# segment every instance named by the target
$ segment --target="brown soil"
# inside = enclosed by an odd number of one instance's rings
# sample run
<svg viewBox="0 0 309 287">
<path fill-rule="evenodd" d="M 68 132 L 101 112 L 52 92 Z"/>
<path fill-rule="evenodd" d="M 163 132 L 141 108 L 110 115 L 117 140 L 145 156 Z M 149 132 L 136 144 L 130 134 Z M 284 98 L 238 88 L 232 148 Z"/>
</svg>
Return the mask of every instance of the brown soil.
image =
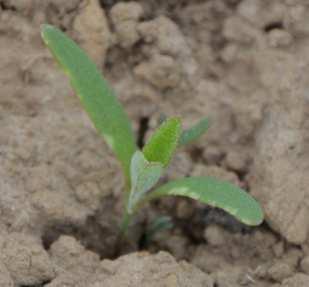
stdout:
<svg viewBox="0 0 309 287">
<path fill-rule="evenodd" d="M 212 0 L 198 1 L 169 0 L 163 1 L 143 0 L 135 2 L 111 0 L 26 0 L 22 1 L 0 0 L 0 262 L 0 286 L 81 286 L 88 287 L 111 286 L 182 286 L 232 287 L 237 286 L 280 287 L 309 286 L 309 176 L 309 137 L 305 134 L 309 126 L 308 88 L 309 84 L 309 6 L 306 0 Z M 266 218 L 263 225 L 249 229 L 222 212 L 189 200 L 169 198 L 156 202 L 141 212 L 130 232 L 130 242 L 117 247 L 118 226 L 122 207 L 121 198 L 123 183 L 118 164 L 87 118 L 62 72 L 58 70 L 40 38 L 40 26 L 44 22 L 57 26 L 74 38 L 92 57 L 112 85 L 132 120 L 141 145 L 158 124 L 163 115 L 181 115 L 185 128 L 206 115 L 210 118 L 211 128 L 207 134 L 188 148 L 179 151 L 167 173 L 166 180 L 188 175 L 211 175 L 228 180 L 245 188 L 262 204 Z M 174 217 L 175 228 L 158 234 L 147 244 L 142 240 L 148 222 L 162 213 Z"/>
</svg>

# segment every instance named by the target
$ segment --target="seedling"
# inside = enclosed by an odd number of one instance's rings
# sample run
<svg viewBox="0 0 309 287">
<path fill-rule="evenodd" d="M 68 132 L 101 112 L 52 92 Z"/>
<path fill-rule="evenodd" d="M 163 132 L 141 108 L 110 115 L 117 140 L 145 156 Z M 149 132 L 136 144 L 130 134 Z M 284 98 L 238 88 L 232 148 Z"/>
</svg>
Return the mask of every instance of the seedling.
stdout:
<svg viewBox="0 0 309 287">
<path fill-rule="evenodd" d="M 42 28 L 42 38 L 45 43 L 70 80 L 72 86 L 97 130 L 111 148 L 121 164 L 126 183 L 124 195 L 124 214 L 120 229 L 125 235 L 133 217 L 140 208 L 151 200 L 171 195 L 191 198 L 212 206 L 220 208 L 231 214 L 240 221 L 248 225 L 259 225 L 263 219 L 263 214 L 260 206 L 250 195 L 243 190 L 227 182 L 221 181 L 211 177 L 186 177 L 172 181 L 157 187 L 158 181 L 168 166 L 177 148 L 187 144 L 201 136 L 208 129 L 208 121 L 204 118 L 189 130 L 182 131 L 181 120 L 177 117 L 169 118 L 162 123 L 142 149 L 138 149 L 129 120 L 122 106 L 99 72 L 95 65 L 88 57 L 82 49 L 62 32 L 56 28 L 46 24 Z M 154 227 L 152 231 L 158 229 L 161 223 Z"/>
</svg>

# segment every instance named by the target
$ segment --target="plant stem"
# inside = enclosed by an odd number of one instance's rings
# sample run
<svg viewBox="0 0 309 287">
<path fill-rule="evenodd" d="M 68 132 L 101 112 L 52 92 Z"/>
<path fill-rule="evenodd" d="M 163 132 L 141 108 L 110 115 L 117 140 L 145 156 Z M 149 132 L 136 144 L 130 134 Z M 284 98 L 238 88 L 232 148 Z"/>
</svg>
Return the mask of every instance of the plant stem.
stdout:
<svg viewBox="0 0 309 287">
<path fill-rule="evenodd" d="M 120 226 L 120 237 L 125 237 L 132 217 L 133 216 L 128 213 L 128 202 L 130 194 L 131 186 L 130 177 L 126 177 L 125 182 L 125 190 L 123 194 L 124 208 L 124 212 L 122 218 L 122 220 Z"/>
<path fill-rule="evenodd" d="M 120 256 L 120 255 L 122 252 L 122 248 L 125 243 L 127 239 L 126 236 L 127 236 L 128 228 L 130 224 L 132 216 L 132 215 L 128 213 L 127 209 L 125 206 L 125 211 L 122 217 L 122 222 L 121 220 L 120 228 L 116 241 L 115 245 L 114 254 L 113 254 L 115 258 Z"/>
<path fill-rule="evenodd" d="M 125 213 L 124 213 L 120 227 L 121 232 L 122 236 L 125 236 L 128 230 L 128 228 L 132 218 L 132 215 L 128 213 L 127 208 L 125 208 Z"/>
</svg>

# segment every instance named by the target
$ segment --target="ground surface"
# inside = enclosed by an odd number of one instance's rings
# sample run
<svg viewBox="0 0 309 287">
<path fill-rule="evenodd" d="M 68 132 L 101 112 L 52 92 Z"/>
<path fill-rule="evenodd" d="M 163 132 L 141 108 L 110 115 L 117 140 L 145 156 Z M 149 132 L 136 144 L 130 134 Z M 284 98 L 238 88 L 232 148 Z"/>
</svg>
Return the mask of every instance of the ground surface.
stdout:
<svg viewBox="0 0 309 287">
<path fill-rule="evenodd" d="M 67 0 L 0 0 L 0 286 L 90 286 L 187 286 L 232 287 L 236 286 L 281 287 L 309 286 L 309 176 L 309 138 L 306 132 L 309 126 L 309 5 L 306 0 L 190 0 L 146 0 L 135 2 L 108 0 Z M 142 144 L 157 125 L 162 115 L 181 115 L 185 128 L 204 116 L 208 116 L 212 124 L 208 134 L 191 146 L 179 152 L 165 178 L 170 179 L 186 175 L 213 175 L 244 187 L 262 203 L 267 222 L 257 228 L 247 228 L 221 212 L 184 199 L 167 199 L 156 203 L 142 212 L 132 233 L 130 243 L 116 247 L 117 229 L 121 211 L 121 192 L 123 184 L 118 164 L 96 133 L 63 75 L 57 68 L 40 39 L 41 23 L 50 23 L 63 29 L 87 50 L 112 85 L 133 122 L 139 140 Z M 140 240 L 148 221 L 160 214 L 172 215 L 176 226 L 170 231 L 159 234 L 146 247 Z M 137 252 L 143 247 L 151 253 Z"/>
</svg>

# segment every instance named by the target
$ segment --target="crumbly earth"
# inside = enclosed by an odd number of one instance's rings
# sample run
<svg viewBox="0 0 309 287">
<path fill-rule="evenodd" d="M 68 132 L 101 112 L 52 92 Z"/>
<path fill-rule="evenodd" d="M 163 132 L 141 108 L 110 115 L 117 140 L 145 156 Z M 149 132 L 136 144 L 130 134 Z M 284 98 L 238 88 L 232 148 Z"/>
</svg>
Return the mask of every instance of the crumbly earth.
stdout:
<svg viewBox="0 0 309 287">
<path fill-rule="evenodd" d="M 309 126 L 309 21 L 309 7 L 306 0 L 191 0 L 142 0 L 138 1 L 100 0 L 0 0 L 0 282 L 0 286 L 82 286 L 86 287 L 111 286 L 217 286 L 300 287 L 309 285 L 309 138 L 306 132 Z M 164 116 L 180 115 L 186 128 L 205 115 L 212 122 L 209 132 L 194 144 L 179 151 L 167 173 L 165 179 L 191 175 L 210 175 L 227 180 L 247 189 L 263 206 L 266 221 L 261 227 L 247 228 L 222 212 L 183 198 L 168 198 L 153 204 L 141 212 L 127 242 L 117 242 L 119 220 L 121 215 L 123 182 L 118 163 L 94 129 L 61 71 L 57 67 L 40 39 L 40 26 L 43 22 L 57 26 L 74 38 L 89 54 L 111 84 L 132 120 L 139 144 L 143 144 Z M 168 214 L 176 220 L 174 228 L 156 235 L 150 243 L 142 240 L 146 225 L 160 214 Z"/>
</svg>

